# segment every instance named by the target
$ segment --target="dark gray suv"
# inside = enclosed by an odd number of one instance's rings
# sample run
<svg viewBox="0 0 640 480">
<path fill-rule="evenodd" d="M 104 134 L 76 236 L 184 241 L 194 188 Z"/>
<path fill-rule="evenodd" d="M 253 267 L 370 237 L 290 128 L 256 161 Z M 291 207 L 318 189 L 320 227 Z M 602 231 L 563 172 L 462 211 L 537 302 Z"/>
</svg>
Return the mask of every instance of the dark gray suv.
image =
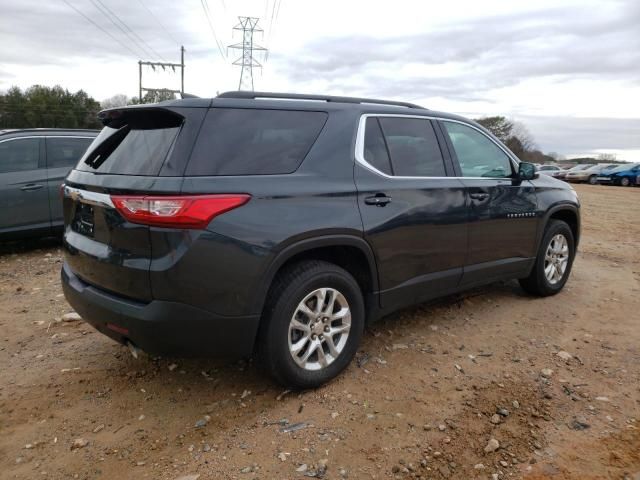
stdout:
<svg viewBox="0 0 640 480">
<path fill-rule="evenodd" d="M 103 111 L 100 116 L 106 128 L 67 178 L 64 194 L 66 256 L 61 275 L 66 299 L 87 322 L 116 341 L 154 353 L 190 355 L 257 355 L 260 364 L 280 382 L 297 387 L 314 387 L 332 378 L 348 365 L 356 351 L 366 324 L 403 307 L 498 280 L 519 279 L 525 291 L 544 296 L 559 293 L 568 278 L 578 243 L 580 227 L 579 201 L 572 187 L 548 176 L 537 176 L 533 164 L 522 163 L 484 128 L 462 117 L 432 111 L 410 104 L 367 99 L 240 92 L 230 92 L 213 99 L 190 99 Z"/>
<path fill-rule="evenodd" d="M 23 129 L 21 130 L 0 130 L 0 239 L 8 239 L 33 235 L 44 235 L 60 232 L 63 224 L 62 202 L 60 192 L 61 184 L 68 173 L 83 155 L 87 148 L 99 133 L 94 130 L 42 129 Z"/>
</svg>

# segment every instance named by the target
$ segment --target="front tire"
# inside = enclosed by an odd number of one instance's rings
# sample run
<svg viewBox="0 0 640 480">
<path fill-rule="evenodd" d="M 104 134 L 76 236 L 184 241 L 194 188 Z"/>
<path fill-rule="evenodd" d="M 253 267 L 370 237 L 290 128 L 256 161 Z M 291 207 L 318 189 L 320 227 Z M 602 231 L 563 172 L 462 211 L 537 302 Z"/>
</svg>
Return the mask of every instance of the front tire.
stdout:
<svg viewBox="0 0 640 480">
<path fill-rule="evenodd" d="M 357 351 L 364 329 L 365 311 L 362 292 L 356 280 L 345 270 L 331 263 L 313 260 L 294 264 L 278 274 L 269 293 L 258 340 L 258 357 L 261 364 L 274 379 L 285 386 L 302 389 L 318 387 L 334 378 L 348 366 Z"/>
<path fill-rule="evenodd" d="M 569 225 L 563 221 L 557 220 L 550 220 L 548 224 L 538 251 L 534 266 L 529 276 L 519 280 L 521 287 L 527 292 L 539 296 L 547 296 L 554 295 L 561 291 L 569 277 L 575 255 L 575 241 Z"/>
<path fill-rule="evenodd" d="M 630 181 L 628 177 L 622 177 L 620 181 L 621 186 L 622 186 L 626 187 L 630 185 L 631 182 Z"/>
</svg>

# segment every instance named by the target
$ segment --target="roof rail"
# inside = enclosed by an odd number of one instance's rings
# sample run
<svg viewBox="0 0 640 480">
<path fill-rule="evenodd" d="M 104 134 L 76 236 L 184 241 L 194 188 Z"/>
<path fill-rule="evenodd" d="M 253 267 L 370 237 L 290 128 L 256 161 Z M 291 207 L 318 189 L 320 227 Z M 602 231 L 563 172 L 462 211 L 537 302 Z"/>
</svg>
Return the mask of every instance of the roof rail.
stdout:
<svg viewBox="0 0 640 480">
<path fill-rule="evenodd" d="M 258 99 L 274 99 L 322 101 L 340 103 L 370 104 L 397 106 L 409 108 L 424 109 L 424 107 L 414 104 L 406 102 L 382 100 L 365 98 L 336 96 L 316 95 L 285 93 L 263 92 L 241 91 L 229 91 L 218 95 L 218 98 Z"/>
</svg>

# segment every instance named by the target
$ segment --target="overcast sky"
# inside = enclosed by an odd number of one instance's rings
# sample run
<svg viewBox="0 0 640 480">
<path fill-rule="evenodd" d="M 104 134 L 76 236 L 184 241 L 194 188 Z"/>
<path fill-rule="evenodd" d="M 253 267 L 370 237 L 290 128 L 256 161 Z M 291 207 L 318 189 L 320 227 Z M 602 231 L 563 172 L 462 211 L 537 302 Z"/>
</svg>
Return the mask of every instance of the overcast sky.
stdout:
<svg viewBox="0 0 640 480">
<path fill-rule="evenodd" d="M 426 1 L 282 0 L 205 0 L 218 42 L 224 46 L 240 41 L 240 35 L 231 36 L 238 15 L 259 16 L 265 32 L 255 40 L 271 50 L 262 71 L 255 70 L 255 90 L 319 93 L 399 99 L 420 103 L 426 107 L 471 116 L 504 115 L 525 123 L 541 149 L 571 156 L 612 152 L 622 159 L 640 161 L 640 0 L 537 0 L 533 1 L 473 0 Z M 73 91 L 82 88 L 99 101 L 118 93 L 138 95 L 138 59 L 178 61 L 180 43 L 186 47 L 186 91 L 201 96 L 215 96 L 216 92 L 237 89 L 240 71 L 231 64 L 239 52 L 218 48 L 200 0 L 66 0 L 110 34 L 103 32 L 62 0 L 0 0 L 0 91 L 14 85 L 25 88 L 33 84 L 60 85 Z M 179 75 L 145 73 L 145 85 L 179 88 Z M 102 5 L 118 16 L 126 26 L 111 24 Z"/>
</svg>

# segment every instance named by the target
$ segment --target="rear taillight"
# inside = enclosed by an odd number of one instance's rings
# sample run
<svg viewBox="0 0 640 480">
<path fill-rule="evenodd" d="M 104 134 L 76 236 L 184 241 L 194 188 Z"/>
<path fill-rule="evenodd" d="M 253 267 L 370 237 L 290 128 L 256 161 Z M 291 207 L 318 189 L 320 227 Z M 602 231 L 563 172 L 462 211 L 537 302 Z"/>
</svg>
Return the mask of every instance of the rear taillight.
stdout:
<svg viewBox="0 0 640 480">
<path fill-rule="evenodd" d="M 250 195 L 244 194 L 213 194 L 211 195 L 158 196 L 140 196 L 112 195 L 111 199 L 118 212 L 131 222 L 141 224 L 171 228 L 196 229 L 205 229 L 214 217 L 245 204 L 250 199 Z"/>
</svg>

